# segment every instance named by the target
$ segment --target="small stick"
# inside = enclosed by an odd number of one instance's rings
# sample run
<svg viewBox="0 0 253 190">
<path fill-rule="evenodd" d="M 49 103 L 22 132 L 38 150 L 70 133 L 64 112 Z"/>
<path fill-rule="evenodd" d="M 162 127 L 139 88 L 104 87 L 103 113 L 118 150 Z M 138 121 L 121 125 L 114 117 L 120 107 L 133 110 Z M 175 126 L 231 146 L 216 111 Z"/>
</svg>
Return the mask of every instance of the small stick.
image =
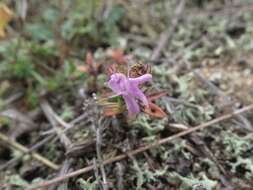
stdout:
<svg viewBox="0 0 253 190">
<path fill-rule="evenodd" d="M 179 4 L 175 11 L 174 16 L 172 20 L 172 25 L 165 31 L 161 33 L 160 38 L 157 45 L 154 50 L 151 56 L 151 61 L 155 61 L 160 57 L 161 53 L 161 52 L 165 47 L 171 41 L 172 37 L 173 34 L 177 26 L 179 19 L 180 16 L 184 9 L 186 2 L 186 0 L 181 0 L 179 3 Z"/>
<path fill-rule="evenodd" d="M 199 125 L 195 127 L 189 128 L 189 129 L 176 134 L 162 139 L 156 142 L 139 148 L 131 151 L 129 151 L 125 154 L 122 154 L 104 161 L 103 162 L 104 165 L 110 164 L 114 162 L 119 161 L 123 159 L 128 158 L 128 155 L 136 155 L 150 149 L 155 148 L 172 141 L 180 137 L 182 137 L 198 130 L 200 130 L 229 119 L 235 116 L 251 110 L 253 109 L 253 104 L 250 104 L 250 105 L 232 112 L 228 114 L 223 115 L 217 118 L 207 122 Z M 86 167 L 75 171 L 68 174 L 64 176 L 57 177 L 51 180 L 46 181 L 40 185 L 26 189 L 27 190 L 38 190 L 42 188 L 44 188 L 52 184 L 67 180 L 68 179 L 93 170 L 94 169 L 94 165 L 90 165 Z"/>
<path fill-rule="evenodd" d="M 19 143 L 14 141 L 7 136 L 1 133 L 0 134 L 0 140 L 1 140 L 9 144 L 20 151 L 24 153 L 26 153 L 30 151 L 29 149 Z M 42 163 L 50 168 L 52 168 L 54 170 L 58 170 L 59 168 L 59 166 L 51 162 L 51 161 L 37 153 L 33 152 L 30 153 L 31 157 Z"/>
<path fill-rule="evenodd" d="M 71 142 L 69 138 L 64 134 L 58 124 L 62 124 L 61 125 L 65 122 L 60 122 L 58 121 L 62 119 L 58 116 L 57 115 L 49 104 L 46 100 L 42 100 L 40 103 L 41 108 L 45 115 L 48 120 L 52 126 L 59 138 L 61 142 L 64 146 L 66 149 L 70 146 Z"/>
<path fill-rule="evenodd" d="M 8 167 L 15 164 L 18 161 L 25 155 L 33 151 L 34 151 L 42 146 L 46 143 L 48 142 L 55 136 L 54 133 L 57 133 L 53 130 L 53 132 L 49 132 L 54 134 L 51 134 L 35 144 L 30 148 L 28 152 L 25 152 L 21 155 L 17 157 L 12 159 L 4 164 L 0 166 L 0 171 L 3 170 Z M 61 133 L 64 133 L 70 129 L 72 129 L 72 127 L 76 126 L 75 124 L 79 122 L 87 117 L 87 114 L 85 113 L 83 114 L 74 119 L 69 123 L 69 125 L 73 126 L 69 128 L 65 128 Z"/>
<path fill-rule="evenodd" d="M 66 159 L 63 163 L 60 170 L 58 174 L 58 176 L 63 176 L 69 172 L 72 171 L 71 165 L 72 163 L 72 159 Z M 50 190 L 67 190 L 68 188 L 68 180 L 65 181 L 65 182 L 58 184 L 56 183 L 51 186 L 49 186 L 51 187 L 47 189 Z"/>
<path fill-rule="evenodd" d="M 55 135 L 53 135 L 56 133 L 54 129 L 53 132 L 49 132 L 54 134 L 52 134 L 51 134 L 35 144 L 30 148 L 29 147 L 29 151 L 25 152 L 23 152 L 23 154 L 17 157 L 10 160 L 4 164 L 0 166 L 0 171 L 6 169 L 8 167 L 15 165 L 16 162 L 20 160 L 23 156 L 32 152 L 33 151 L 34 151 L 42 146 L 46 143 L 50 141 Z M 68 128 L 63 129 L 61 133 L 64 133 L 70 129 L 75 126 L 75 124 L 83 120 L 87 117 L 87 114 L 85 113 L 79 116 L 71 121 L 68 125 L 72 126 Z"/>
<path fill-rule="evenodd" d="M 23 92 L 19 92 L 11 96 L 4 101 L 4 104 L 5 106 L 11 104 L 22 97 L 24 94 Z"/>
<path fill-rule="evenodd" d="M 103 17 L 101 18 L 107 19 L 112 8 L 113 5 L 112 2 L 113 4 L 112 0 L 105 0 L 104 3 L 103 7 L 104 5 L 104 9 L 102 15 Z"/>
<path fill-rule="evenodd" d="M 28 151 L 24 152 L 23 153 L 23 154 L 10 160 L 4 164 L 0 166 L 0 171 L 1 171 L 7 168 L 7 167 L 15 165 L 15 163 L 19 161 L 23 156 L 32 152 L 44 145 L 46 143 L 53 138 L 53 135 L 49 136 L 40 141 L 35 144 L 30 148 L 29 149 Z"/>
<path fill-rule="evenodd" d="M 102 161 L 101 146 L 102 142 L 100 141 L 102 141 L 101 132 L 101 127 L 102 127 L 101 125 L 97 125 L 96 128 L 97 128 L 96 131 L 96 150 L 98 165 L 100 167 L 101 175 L 102 173 L 102 177 L 103 183 L 102 181 L 103 190 L 108 190 L 108 186 L 106 177 L 106 173 L 104 168 L 103 159 Z"/>
<path fill-rule="evenodd" d="M 116 174 L 117 184 L 117 188 L 118 190 L 122 190 L 126 189 L 124 187 L 124 178 L 123 180 L 124 174 L 124 169 L 123 165 L 119 162 L 117 162 L 116 165 Z"/>
</svg>

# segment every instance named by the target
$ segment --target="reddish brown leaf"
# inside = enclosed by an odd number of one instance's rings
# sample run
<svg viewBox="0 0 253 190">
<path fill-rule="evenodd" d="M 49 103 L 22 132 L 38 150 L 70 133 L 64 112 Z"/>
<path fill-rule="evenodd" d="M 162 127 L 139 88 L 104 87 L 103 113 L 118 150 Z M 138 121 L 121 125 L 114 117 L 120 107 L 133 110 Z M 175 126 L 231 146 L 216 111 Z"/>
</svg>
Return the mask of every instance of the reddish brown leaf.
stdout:
<svg viewBox="0 0 253 190">
<path fill-rule="evenodd" d="M 106 106 L 104 109 L 103 115 L 107 117 L 114 116 L 123 112 L 123 110 L 117 105 L 109 105 L 111 106 Z"/>
<path fill-rule="evenodd" d="M 152 117 L 161 118 L 163 118 L 167 116 L 167 114 L 157 105 L 151 102 L 149 102 L 149 107 L 145 107 L 143 111 Z"/>
<path fill-rule="evenodd" d="M 123 50 L 121 49 L 116 49 L 118 50 L 114 50 L 111 54 L 111 57 L 116 63 L 121 64 L 125 64 L 126 63 L 126 59 L 125 59 Z"/>
</svg>

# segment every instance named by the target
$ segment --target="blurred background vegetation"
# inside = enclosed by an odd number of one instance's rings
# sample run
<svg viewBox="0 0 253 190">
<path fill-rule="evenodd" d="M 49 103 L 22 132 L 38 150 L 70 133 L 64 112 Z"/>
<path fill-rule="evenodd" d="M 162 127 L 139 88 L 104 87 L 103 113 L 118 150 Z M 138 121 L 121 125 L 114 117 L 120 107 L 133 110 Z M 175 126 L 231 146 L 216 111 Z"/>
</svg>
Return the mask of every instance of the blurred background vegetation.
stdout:
<svg viewBox="0 0 253 190">
<path fill-rule="evenodd" d="M 165 91 L 170 95 L 157 102 L 169 115 L 161 120 L 154 119 L 142 114 L 138 116 L 134 122 L 128 122 L 121 118 L 114 118 L 110 120 L 112 127 L 102 131 L 103 138 L 109 140 L 103 146 L 104 157 L 108 158 L 122 152 L 121 147 L 136 148 L 144 142 L 148 143 L 183 130 L 176 127 L 167 127 L 171 124 L 179 123 L 188 126 L 193 126 L 211 119 L 221 114 L 253 102 L 253 4 L 251 0 L 200 0 L 184 1 L 183 9 L 179 7 L 182 1 L 174 0 L 46 0 L 1 0 L 0 5 L 0 30 L 4 31 L 0 40 L 0 132 L 29 148 L 44 138 L 46 132 L 50 131 L 52 127 L 41 110 L 41 103 L 46 99 L 59 117 L 66 122 L 70 122 L 84 113 L 83 106 L 85 100 L 91 101 L 93 92 L 99 97 L 105 87 L 104 83 L 108 79 L 104 70 L 98 71 L 95 88 L 91 85 L 94 79 L 89 72 L 84 72 L 79 68 L 87 65 L 86 54 L 91 51 L 95 60 L 105 67 L 112 62 L 109 52 L 120 49 L 137 60 L 151 65 L 154 78 L 155 87 Z M 209 189 L 252 189 L 253 173 L 252 130 L 252 117 L 242 119 L 236 119 L 231 123 L 215 126 L 213 130 L 207 130 L 183 139 L 179 139 L 173 144 L 165 146 L 133 159 L 122 161 L 124 182 L 117 184 L 117 166 L 108 166 L 106 171 L 110 189 L 191 189 L 194 184 L 203 184 Z M 23 156 L 11 166 L 0 172 L 0 181 L 3 189 L 27 188 L 32 183 L 36 184 L 44 179 L 51 179 L 55 173 L 42 164 Z M 61 166 L 69 157 L 65 154 L 69 151 L 60 140 L 50 141 L 36 151 Z M 93 140 L 96 134 L 85 121 L 94 116 L 91 114 L 83 119 L 78 126 L 67 134 L 72 144 Z M 101 182 L 95 173 L 80 178 L 76 178 L 67 185 L 69 189 L 101 189 Z M 5 166 L 6 162 L 20 156 L 21 152 L 0 143 L 0 165 Z M 96 157 L 94 148 L 85 155 L 69 156 L 77 162 L 70 164 L 72 169 L 84 167 Z M 156 59 L 151 59 L 163 34 L 169 35 L 167 42 Z M 195 76 L 193 70 L 201 73 L 202 79 Z M 86 144 L 82 149 L 87 149 Z"/>
</svg>

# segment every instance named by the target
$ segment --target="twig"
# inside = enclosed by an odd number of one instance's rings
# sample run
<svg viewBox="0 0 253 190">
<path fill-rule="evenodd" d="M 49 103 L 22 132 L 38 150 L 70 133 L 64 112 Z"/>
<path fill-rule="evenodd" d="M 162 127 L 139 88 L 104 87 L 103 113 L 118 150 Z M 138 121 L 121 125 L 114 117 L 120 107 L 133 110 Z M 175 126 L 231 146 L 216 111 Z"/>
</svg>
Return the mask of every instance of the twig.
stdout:
<svg viewBox="0 0 253 190">
<path fill-rule="evenodd" d="M 101 116 L 101 114 L 99 110 L 98 106 L 95 106 L 95 110 L 94 114 L 92 118 L 92 122 L 94 129 L 96 133 L 96 148 L 97 160 L 98 164 L 96 165 L 99 167 L 102 177 L 102 189 L 104 190 L 108 190 L 108 186 L 105 169 L 104 168 L 103 159 L 101 151 L 102 140 L 101 133 L 103 129 L 102 120 L 103 122 L 103 117 L 99 117 Z"/>
<path fill-rule="evenodd" d="M 113 4 L 112 0 L 105 0 L 104 2 L 104 6 L 103 4 L 104 8 L 102 15 L 102 18 L 107 19 L 112 8 L 112 4 L 113 6 L 112 2 Z"/>
<path fill-rule="evenodd" d="M 108 190 L 108 186 L 107 182 L 106 175 L 103 162 L 102 158 L 101 149 L 102 138 L 101 137 L 101 127 L 103 126 L 97 125 L 96 128 L 96 151 L 98 163 L 101 173 L 103 181 L 102 186 L 103 186 L 103 190 Z M 98 123 L 97 121 L 96 123 Z"/>
<path fill-rule="evenodd" d="M 14 164 L 19 161 L 24 155 L 28 154 L 44 145 L 45 143 L 49 142 L 50 139 L 54 137 L 53 136 L 52 134 L 51 136 L 49 136 L 40 141 L 31 147 L 28 151 L 24 152 L 23 153 L 23 154 L 10 160 L 4 164 L 0 166 L 0 171 L 1 171 L 10 166 L 16 165 Z"/>
<path fill-rule="evenodd" d="M 47 118 L 56 132 L 59 137 L 61 142 L 67 150 L 68 146 L 70 146 L 71 142 L 67 136 L 63 133 L 62 134 L 62 130 L 59 127 L 57 123 L 61 124 L 64 122 L 59 122 L 59 120 L 62 120 L 53 110 L 52 108 L 46 100 L 44 100 L 40 102 L 41 107 Z M 56 119 L 57 118 L 59 119 Z"/>
<path fill-rule="evenodd" d="M 151 61 L 155 61 L 156 60 L 160 57 L 161 53 L 161 52 L 165 47 L 171 41 L 172 37 L 173 34 L 176 28 L 180 17 L 182 12 L 183 12 L 185 6 L 186 0 L 181 0 L 176 10 L 175 11 L 174 16 L 172 20 L 172 25 L 167 30 L 162 33 L 161 32 L 160 38 L 157 45 L 154 50 L 151 56 Z"/>
<path fill-rule="evenodd" d="M 182 130 L 186 130 L 190 128 L 189 127 L 183 124 L 179 123 L 169 123 L 168 127 L 172 127 L 176 129 Z"/>
<path fill-rule="evenodd" d="M 77 125 L 76 124 L 85 119 L 89 116 L 88 115 L 87 113 L 84 113 L 82 114 L 76 118 L 71 121 L 72 122 L 66 123 L 65 121 L 65 126 L 69 126 L 67 127 L 61 131 L 61 133 L 65 133 L 74 127 L 75 127 L 79 126 Z M 47 135 L 49 134 L 56 133 L 56 131 L 52 129 L 44 132 L 43 131 L 43 135 Z M 86 126 L 86 124 L 87 124 L 91 121 L 87 120 L 82 125 Z"/>
<path fill-rule="evenodd" d="M 30 152 L 29 151 L 29 149 L 19 143 L 14 141 L 14 140 L 11 139 L 7 136 L 1 133 L 0 134 L 0 140 L 1 140 L 9 144 L 20 151 L 24 153 Z M 32 158 L 33 158 L 42 163 L 50 168 L 55 169 L 53 170 L 58 170 L 59 168 L 59 166 L 55 164 L 46 158 L 37 153 L 33 152 L 31 152 L 31 154 Z"/>
<path fill-rule="evenodd" d="M 10 160 L 4 164 L 0 166 L 0 171 L 4 170 L 4 169 L 9 167 L 15 165 L 15 163 L 19 161 L 23 156 L 32 152 L 44 145 L 44 144 L 49 142 L 55 136 L 54 133 L 46 137 L 32 146 L 33 147 L 29 148 L 29 151 L 25 152 L 23 152 L 23 154 Z M 83 114 L 82 114 L 76 118 L 72 120 L 69 124 L 71 127 L 76 126 L 74 125 L 87 117 L 87 114 L 85 113 Z M 60 133 L 63 133 L 67 131 L 72 128 L 66 128 Z M 53 132 L 55 132 L 54 130 Z"/>
<path fill-rule="evenodd" d="M 117 186 L 117 190 L 122 190 L 126 189 L 124 187 L 124 181 L 123 177 L 124 173 L 124 169 L 123 165 L 119 162 L 117 162 L 116 165 L 116 172 Z"/>
<path fill-rule="evenodd" d="M 5 106 L 11 104 L 16 101 L 24 95 L 24 93 L 23 92 L 19 92 L 7 98 L 4 102 L 4 104 Z"/>
<path fill-rule="evenodd" d="M 183 104 L 184 105 L 192 108 L 199 109 L 199 106 L 186 101 L 187 100 L 176 98 L 170 97 L 166 97 L 164 98 L 170 102 L 179 104 Z"/>
<path fill-rule="evenodd" d="M 66 159 L 63 163 L 62 167 L 61 165 L 61 170 L 59 172 L 58 176 L 63 176 L 70 171 L 72 171 L 71 166 L 71 164 L 72 160 L 68 159 Z M 53 189 L 60 190 L 68 190 L 68 186 L 67 179 L 66 181 L 58 185 L 59 184 L 53 184 L 50 188 L 49 190 L 55 190 Z"/>
<path fill-rule="evenodd" d="M 59 124 L 68 128 L 69 128 L 69 125 L 62 120 L 54 111 L 47 101 L 45 100 L 43 100 L 40 104 L 42 109 L 46 116 L 49 121 L 56 132 L 56 133 L 60 139 L 61 143 L 65 146 L 66 151 L 71 144 L 71 143 L 70 139 L 64 134 L 58 124 Z M 58 177 L 64 176 L 68 171 L 70 168 L 70 162 L 69 160 L 65 160 L 64 164 L 62 167 Z M 61 184 L 58 189 L 66 189 L 67 185 L 67 182 Z M 56 187 L 54 186 L 51 188 L 53 189 Z M 56 186 L 57 188 L 57 183 Z"/>
<path fill-rule="evenodd" d="M 98 182 L 98 186 L 99 185 L 101 184 L 101 180 L 99 176 L 99 173 L 97 163 L 95 156 L 92 160 L 94 168 L 93 168 L 96 181 Z"/>
<path fill-rule="evenodd" d="M 251 104 L 243 108 L 237 110 L 231 113 L 226 114 L 217 118 L 212 120 L 205 123 L 181 132 L 174 135 L 166 138 L 164 138 L 156 142 L 139 148 L 128 152 L 127 154 L 122 154 L 104 161 L 103 162 L 104 165 L 110 164 L 114 162 L 119 161 L 128 157 L 128 155 L 135 155 L 143 152 L 150 149 L 155 148 L 172 141 L 178 138 L 182 137 L 198 130 L 200 130 L 206 128 L 210 126 L 229 119 L 235 116 L 251 110 L 253 109 L 253 104 Z M 37 190 L 41 188 L 44 188 L 52 184 L 63 181 L 68 179 L 93 170 L 94 169 L 94 165 L 90 165 L 86 167 L 75 171 L 68 174 L 64 176 L 58 177 L 51 180 L 46 181 L 40 185 L 39 185 L 35 187 L 28 188 L 27 190 Z"/>
</svg>

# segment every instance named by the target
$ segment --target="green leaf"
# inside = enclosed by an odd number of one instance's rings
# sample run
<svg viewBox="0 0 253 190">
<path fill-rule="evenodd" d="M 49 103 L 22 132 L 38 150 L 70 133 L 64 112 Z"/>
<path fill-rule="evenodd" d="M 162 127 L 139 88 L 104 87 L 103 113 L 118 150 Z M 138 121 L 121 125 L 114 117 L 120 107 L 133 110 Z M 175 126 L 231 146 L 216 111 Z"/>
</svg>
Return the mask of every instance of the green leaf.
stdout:
<svg viewBox="0 0 253 190">
<path fill-rule="evenodd" d="M 47 40 L 53 38 L 53 32 L 48 28 L 45 27 L 47 26 L 36 24 L 26 24 L 25 27 L 25 32 L 27 33 L 33 38 L 37 40 Z"/>
<path fill-rule="evenodd" d="M 105 21 L 105 29 L 107 32 L 111 32 L 113 28 L 114 26 L 115 28 L 116 23 L 121 19 L 125 11 L 123 7 L 119 5 L 114 5 L 111 10 L 108 16 Z"/>
<path fill-rule="evenodd" d="M 59 14 L 60 16 L 59 11 L 59 10 L 55 8 L 51 7 L 51 8 L 46 9 L 43 15 L 43 19 L 48 22 L 55 23 L 59 20 Z"/>
<path fill-rule="evenodd" d="M 44 78 L 38 73 L 34 71 L 31 71 L 31 75 L 42 85 L 46 85 L 46 80 L 44 80 Z"/>
<path fill-rule="evenodd" d="M 30 76 L 31 76 L 31 71 L 35 70 L 34 69 L 34 65 L 32 64 L 31 63 L 29 57 L 25 55 L 20 55 L 17 60 L 15 64 L 13 64 L 14 73 L 17 77 L 24 78 Z"/>
<path fill-rule="evenodd" d="M 94 180 L 96 181 L 91 182 L 91 178 L 86 179 L 88 180 L 81 179 L 83 178 L 79 178 L 77 181 L 80 186 L 83 190 L 92 190 L 96 189 L 96 188 L 98 185 L 98 181 Z"/>
<path fill-rule="evenodd" d="M 12 186 L 13 185 L 17 187 L 26 188 L 29 186 L 29 183 L 23 179 L 18 175 L 13 175 L 9 177 L 9 182 Z"/>
</svg>

